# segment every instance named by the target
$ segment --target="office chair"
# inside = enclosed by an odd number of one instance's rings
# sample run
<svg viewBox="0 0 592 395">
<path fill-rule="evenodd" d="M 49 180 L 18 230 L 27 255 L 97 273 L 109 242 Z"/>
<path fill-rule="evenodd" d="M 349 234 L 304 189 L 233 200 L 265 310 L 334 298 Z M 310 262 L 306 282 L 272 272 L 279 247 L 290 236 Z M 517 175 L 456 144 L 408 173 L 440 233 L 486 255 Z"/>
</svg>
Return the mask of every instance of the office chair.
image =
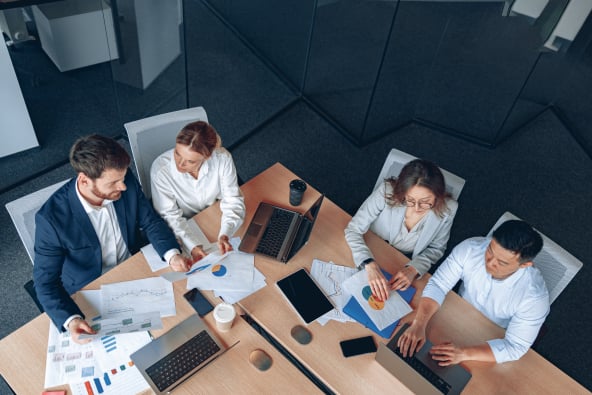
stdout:
<svg viewBox="0 0 592 395">
<path fill-rule="evenodd" d="M 550 303 L 552 303 L 567 286 L 577 273 L 582 267 L 583 263 L 539 231 L 543 239 L 543 247 L 541 251 L 534 259 L 534 265 L 540 270 L 549 291 Z M 506 220 L 521 219 L 506 211 L 498 220 L 488 233 L 488 237 L 492 235 L 494 230 Z"/>
<path fill-rule="evenodd" d="M 396 149 L 391 149 L 391 150 L 386 159 L 382 169 L 377 179 L 374 189 L 375 191 L 385 179 L 392 176 L 398 176 L 398 175 L 405 164 L 417 158 L 411 155 Z M 454 200 L 458 200 L 465 183 L 465 180 L 441 168 L 440 169 L 444 176 L 447 192 L 449 192 Z"/>
<path fill-rule="evenodd" d="M 153 162 L 160 154 L 174 147 L 176 137 L 182 127 L 191 122 L 200 120 L 207 122 L 208 120 L 206 112 L 203 107 L 196 107 L 162 114 L 130 122 L 124 124 L 127 133 L 131 148 L 134 162 L 141 186 L 147 198 L 151 199 L 150 169 Z"/>
<path fill-rule="evenodd" d="M 35 229 L 35 214 L 39 209 L 55 191 L 69 180 L 64 180 L 29 194 L 8 203 L 5 206 L 23 243 L 30 260 L 34 265 L 34 251 Z"/>
</svg>

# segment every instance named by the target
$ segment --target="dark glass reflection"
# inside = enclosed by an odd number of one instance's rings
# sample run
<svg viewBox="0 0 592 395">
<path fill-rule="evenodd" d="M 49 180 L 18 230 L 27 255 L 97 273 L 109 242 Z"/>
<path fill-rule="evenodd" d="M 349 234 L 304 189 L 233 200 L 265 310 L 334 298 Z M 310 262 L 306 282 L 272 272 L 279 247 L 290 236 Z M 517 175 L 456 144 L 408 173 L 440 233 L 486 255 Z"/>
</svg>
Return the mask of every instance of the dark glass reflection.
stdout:
<svg viewBox="0 0 592 395">
<path fill-rule="evenodd" d="M 381 61 L 397 2 L 372 2 L 356 0 L 352 1 L 318 1 L 315 17 L 304 94 L 325 113 L 351 133 L 356 138 L 360 137 L 366 113 Z"/>
</svg>

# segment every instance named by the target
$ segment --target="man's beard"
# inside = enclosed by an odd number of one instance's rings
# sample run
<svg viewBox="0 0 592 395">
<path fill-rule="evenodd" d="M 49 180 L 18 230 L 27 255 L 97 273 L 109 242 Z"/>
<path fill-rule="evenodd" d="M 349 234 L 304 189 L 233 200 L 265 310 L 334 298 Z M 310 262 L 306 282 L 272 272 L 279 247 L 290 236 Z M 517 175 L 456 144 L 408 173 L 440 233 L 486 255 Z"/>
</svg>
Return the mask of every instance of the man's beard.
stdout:
<svg viewBox="0 0 592 395">
<path fill-rule="evenodd" d="M 115 201 L 113 200 L 118 200 L 121 196 L 121 191 L 112 192 L 111 194 L 105 194 L 99 191 L 95 184 L 90 191 L 96 196 L 101 199 L 105 199 Z"/>
</svg>

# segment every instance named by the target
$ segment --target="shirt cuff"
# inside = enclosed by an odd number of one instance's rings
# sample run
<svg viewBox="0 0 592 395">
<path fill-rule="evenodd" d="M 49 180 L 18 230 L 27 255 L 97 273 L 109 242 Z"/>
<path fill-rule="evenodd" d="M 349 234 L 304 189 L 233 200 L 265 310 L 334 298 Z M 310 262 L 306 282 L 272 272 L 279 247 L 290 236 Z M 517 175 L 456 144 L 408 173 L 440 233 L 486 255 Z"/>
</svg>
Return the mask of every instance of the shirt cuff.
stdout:
<svg viewBox="0 0 592 395">
<path fill-rule="evenodd" d="M 164 254 L 164 258 L 168 265 L 169 264 L 170 266 L 170 261 L 175 255 L 180 254 L 180 251 L 178 249 L 174 248 L 169 250 Z"/>
<path fill-rule="evenodd" d="M 67 331 L 69 330 L 68 326 L 71 321 L 77 318 L 78 318 L 82 319 L 83 317 L 81 315 L 75 314 L 71 316 L 64 322 L 63 326 L 66 331 Z"/>
</svg>

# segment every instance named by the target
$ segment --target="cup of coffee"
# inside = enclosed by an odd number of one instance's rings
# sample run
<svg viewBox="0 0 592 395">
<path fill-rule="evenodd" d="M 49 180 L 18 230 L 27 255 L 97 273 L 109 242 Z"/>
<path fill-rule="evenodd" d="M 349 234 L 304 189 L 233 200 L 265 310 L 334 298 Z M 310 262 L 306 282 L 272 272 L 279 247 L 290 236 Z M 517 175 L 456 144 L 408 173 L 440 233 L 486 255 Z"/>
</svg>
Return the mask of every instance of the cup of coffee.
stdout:
<svg viewBox="0 0 592 395">
<path fill-rule="evenodd" d="M 305 182 L 299 179 L 296 179 L 291 181 L 289 185 L 290 187 L 289 201 L 291 205 L 296 206 L 301 205 L 303 195 L 307 187 Z"/>
<path fill-rule="evenodd" d="M 236 312 L 233 305 L 226 303 L 220 303 L 214 308 L 213 315 L 216 323 L 217 329 L 224 332 L 229 330 L 232 326 L 236 315 Z"/>
</svg>

